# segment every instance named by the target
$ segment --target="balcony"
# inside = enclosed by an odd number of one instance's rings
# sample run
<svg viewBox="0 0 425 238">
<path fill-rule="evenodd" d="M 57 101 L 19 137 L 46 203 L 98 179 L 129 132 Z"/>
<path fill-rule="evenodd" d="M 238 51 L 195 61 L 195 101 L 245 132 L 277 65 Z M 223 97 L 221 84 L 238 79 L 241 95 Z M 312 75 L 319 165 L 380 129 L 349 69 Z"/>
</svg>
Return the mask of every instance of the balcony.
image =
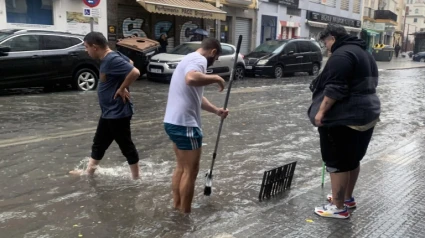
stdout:
<svg viewBox="0 0 425 238">
<path fill-rule="evenodd" d="M 371 18 L 372 19 L 376 19 L 374 18 L 375 14 L 375 10 L 371 8 L 365 7 L 364 8 L 363 17 Z"/>
<path fill-rule="evenodd" d="M 251 5 L 253 3 L 252 0 L 227 0 L 228 3 L 234 4 L 238 5 L 247 6 Z"/>
<path fill-rule="evenodd" d="M 381 20 L 391 20 L 395 22 L 397 22 L 397 15 L 391 11 L 389 10 L 375 10 L 374 15 L 376 20 L 380 19 Z"/>
</svg>

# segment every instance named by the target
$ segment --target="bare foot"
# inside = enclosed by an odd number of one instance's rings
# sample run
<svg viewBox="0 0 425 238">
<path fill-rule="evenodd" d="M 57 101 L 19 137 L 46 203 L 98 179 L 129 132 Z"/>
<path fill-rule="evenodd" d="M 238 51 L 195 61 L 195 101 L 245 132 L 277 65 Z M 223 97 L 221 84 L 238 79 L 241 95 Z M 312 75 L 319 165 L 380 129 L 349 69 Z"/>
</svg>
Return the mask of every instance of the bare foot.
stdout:
<svg viewBox="0 0 425 238">
<path fill-rule="evenodd" d="M 73 170 L 68 173 L 72 175 L 77 175 L 81 176 L 81 175 L 85 174 L 85 171 L 83 170 Z"/>
</svg>

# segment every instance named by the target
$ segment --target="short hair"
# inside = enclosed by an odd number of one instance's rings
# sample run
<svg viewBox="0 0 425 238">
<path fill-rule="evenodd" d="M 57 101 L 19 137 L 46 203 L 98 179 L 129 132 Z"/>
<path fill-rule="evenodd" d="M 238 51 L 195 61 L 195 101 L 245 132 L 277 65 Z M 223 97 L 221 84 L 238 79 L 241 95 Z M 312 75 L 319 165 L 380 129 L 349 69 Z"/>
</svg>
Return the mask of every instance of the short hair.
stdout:
<svg viewBox="0 0 425 238">
<path fill-rule="evenodd" d="M 337 24 L 329 23 L 326 28 L 325 30 L 320 33 L 320 40 L 324 40 L 326 37 L 331 36 L 335 37 L 335 39 L 338 39 L 344 36 L 348 35 L 348 34 L 345 28 L 341 25 Z"/>
<path fill-rule="evenodd" d="M 204 50 L 211 50 L 215 49 L 217 50 L 217 54 L 220 55 L 222 52 L 221 44 L 220 43 L 217 39 L 210 37 L 208 37 L 203 40 L 201 44 L 201 48 Z"/>
<path fill-rule="evenodd" d="M 93 46 L 91 45 L 96 45 L 102 48 L 107 48 L 108 46 L 108 42 L 107 40 L 102 33 L 98 32 L 89 32 L 84 38 L 84 40 L 88 45 Z"/>
</svg>

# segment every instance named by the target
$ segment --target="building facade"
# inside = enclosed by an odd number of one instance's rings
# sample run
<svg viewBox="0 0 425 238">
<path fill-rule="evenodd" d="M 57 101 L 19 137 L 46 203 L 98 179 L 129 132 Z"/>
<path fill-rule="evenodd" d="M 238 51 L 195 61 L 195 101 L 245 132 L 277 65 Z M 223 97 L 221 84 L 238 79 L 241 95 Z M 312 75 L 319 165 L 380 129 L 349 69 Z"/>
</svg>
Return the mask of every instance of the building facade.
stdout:
<svg viewBox="0 0 425 238">
<path fill-rule="evenodd" d="M 406 20 L 404 26 L 404 38 L 407 40 L 403 48 L 407 51 L 414 51 L 414 32 L 425 32 L 425 0 L 407 0 L 407 8 L 408 13 L 406 16 Z M 422 36 L 424 34 L 419 34 Z"/>
<path fill-rule="evenodd" d="M 107 5 L 106 0 L 90 0 L 92 6 L 99 11 L 99 17 L 93 18 L 93 24 L 91 24 L 91 18 L 83 16 L 83 8 L 89 8 L 89 6 L 81 0 L 33 0 L 29 1 L 23 0 L 0 0 L 0 29 L 7 29 L 11 28 L 22 29 L 41 29 L 63 31 L 67 31 L 80 34 L 86 34 L 91 31 L 91 28 L 96 31 L 101 31 L 106 37 L 107 31 Z"/>
<path fill-rule="evenodd" d="M 217 32 L 217 36 L 219 37 L 221 42 L 228 43 L 235 45 L 237 44 L 238 36 L 242 34 L 243 38 L 241 49 L 241 54 L 246 54 L 250 52 L 256 45 L 255 44 L 257 32 L 257 4 L 257 0 L 208 0 L 206 1 L 226 12 L 226 20 L 218 22 Z"/>
<path fill-rule="evenodd" d="M 318 39 L 319 33 L 326 27 L 328 23 L 337 23 L 343 25 L 350 34 L 358 35 L 361 30 L 361 18 L 362 0 L 259 0 L 258 9 L 259 7 L 258 16 L 259 22 L 257 26 L 257 45 L 269 39 L 273 39 L 308 38 Z"/>
</svg>

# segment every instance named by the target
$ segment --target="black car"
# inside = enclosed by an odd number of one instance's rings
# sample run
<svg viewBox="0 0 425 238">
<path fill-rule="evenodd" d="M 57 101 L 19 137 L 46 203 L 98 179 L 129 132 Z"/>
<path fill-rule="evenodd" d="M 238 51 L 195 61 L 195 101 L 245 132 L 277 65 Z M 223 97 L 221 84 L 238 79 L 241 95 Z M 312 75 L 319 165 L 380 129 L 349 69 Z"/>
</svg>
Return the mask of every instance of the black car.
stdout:
<svg viewBox="0 0 425 238">
<path fill-rule="evenodd" d="M 90 58 L 85 49 L 83 42 L 84 36 L 72 34 L 64 32 L 37 30 L 0 30 L 0 89 L 9 88 L 22 88 L 43 86 L 49 88 L 59 85 L 64 85 L 71 84 L 73 88 L 83 91 L 93 90 L 97 87 L 99 75 L 99 62 Z"/>
<path fill-rule="evenodd" d="M 421 62 L 425 62 L 425 52 L 418 52 L 418 53 L 413 55 L 412 58 L 413 61 Z"/>
<path fill-rule="evenodd" d="M 311 75 L 315 75 L 319 72 L 323 58 L 321 50 L 318 43 L 312 40 L 302 39 L 291 39 L 287 40 L 275 40 L 267 41 L 260 45 L 252 52 L 248 54 L 244 57 L 246 67 L 245 74 L 247 76 L 264 75 L 280 78 L 285 74 L 291 74 L 297 72 L 307 72 Z"/>
</svg>

